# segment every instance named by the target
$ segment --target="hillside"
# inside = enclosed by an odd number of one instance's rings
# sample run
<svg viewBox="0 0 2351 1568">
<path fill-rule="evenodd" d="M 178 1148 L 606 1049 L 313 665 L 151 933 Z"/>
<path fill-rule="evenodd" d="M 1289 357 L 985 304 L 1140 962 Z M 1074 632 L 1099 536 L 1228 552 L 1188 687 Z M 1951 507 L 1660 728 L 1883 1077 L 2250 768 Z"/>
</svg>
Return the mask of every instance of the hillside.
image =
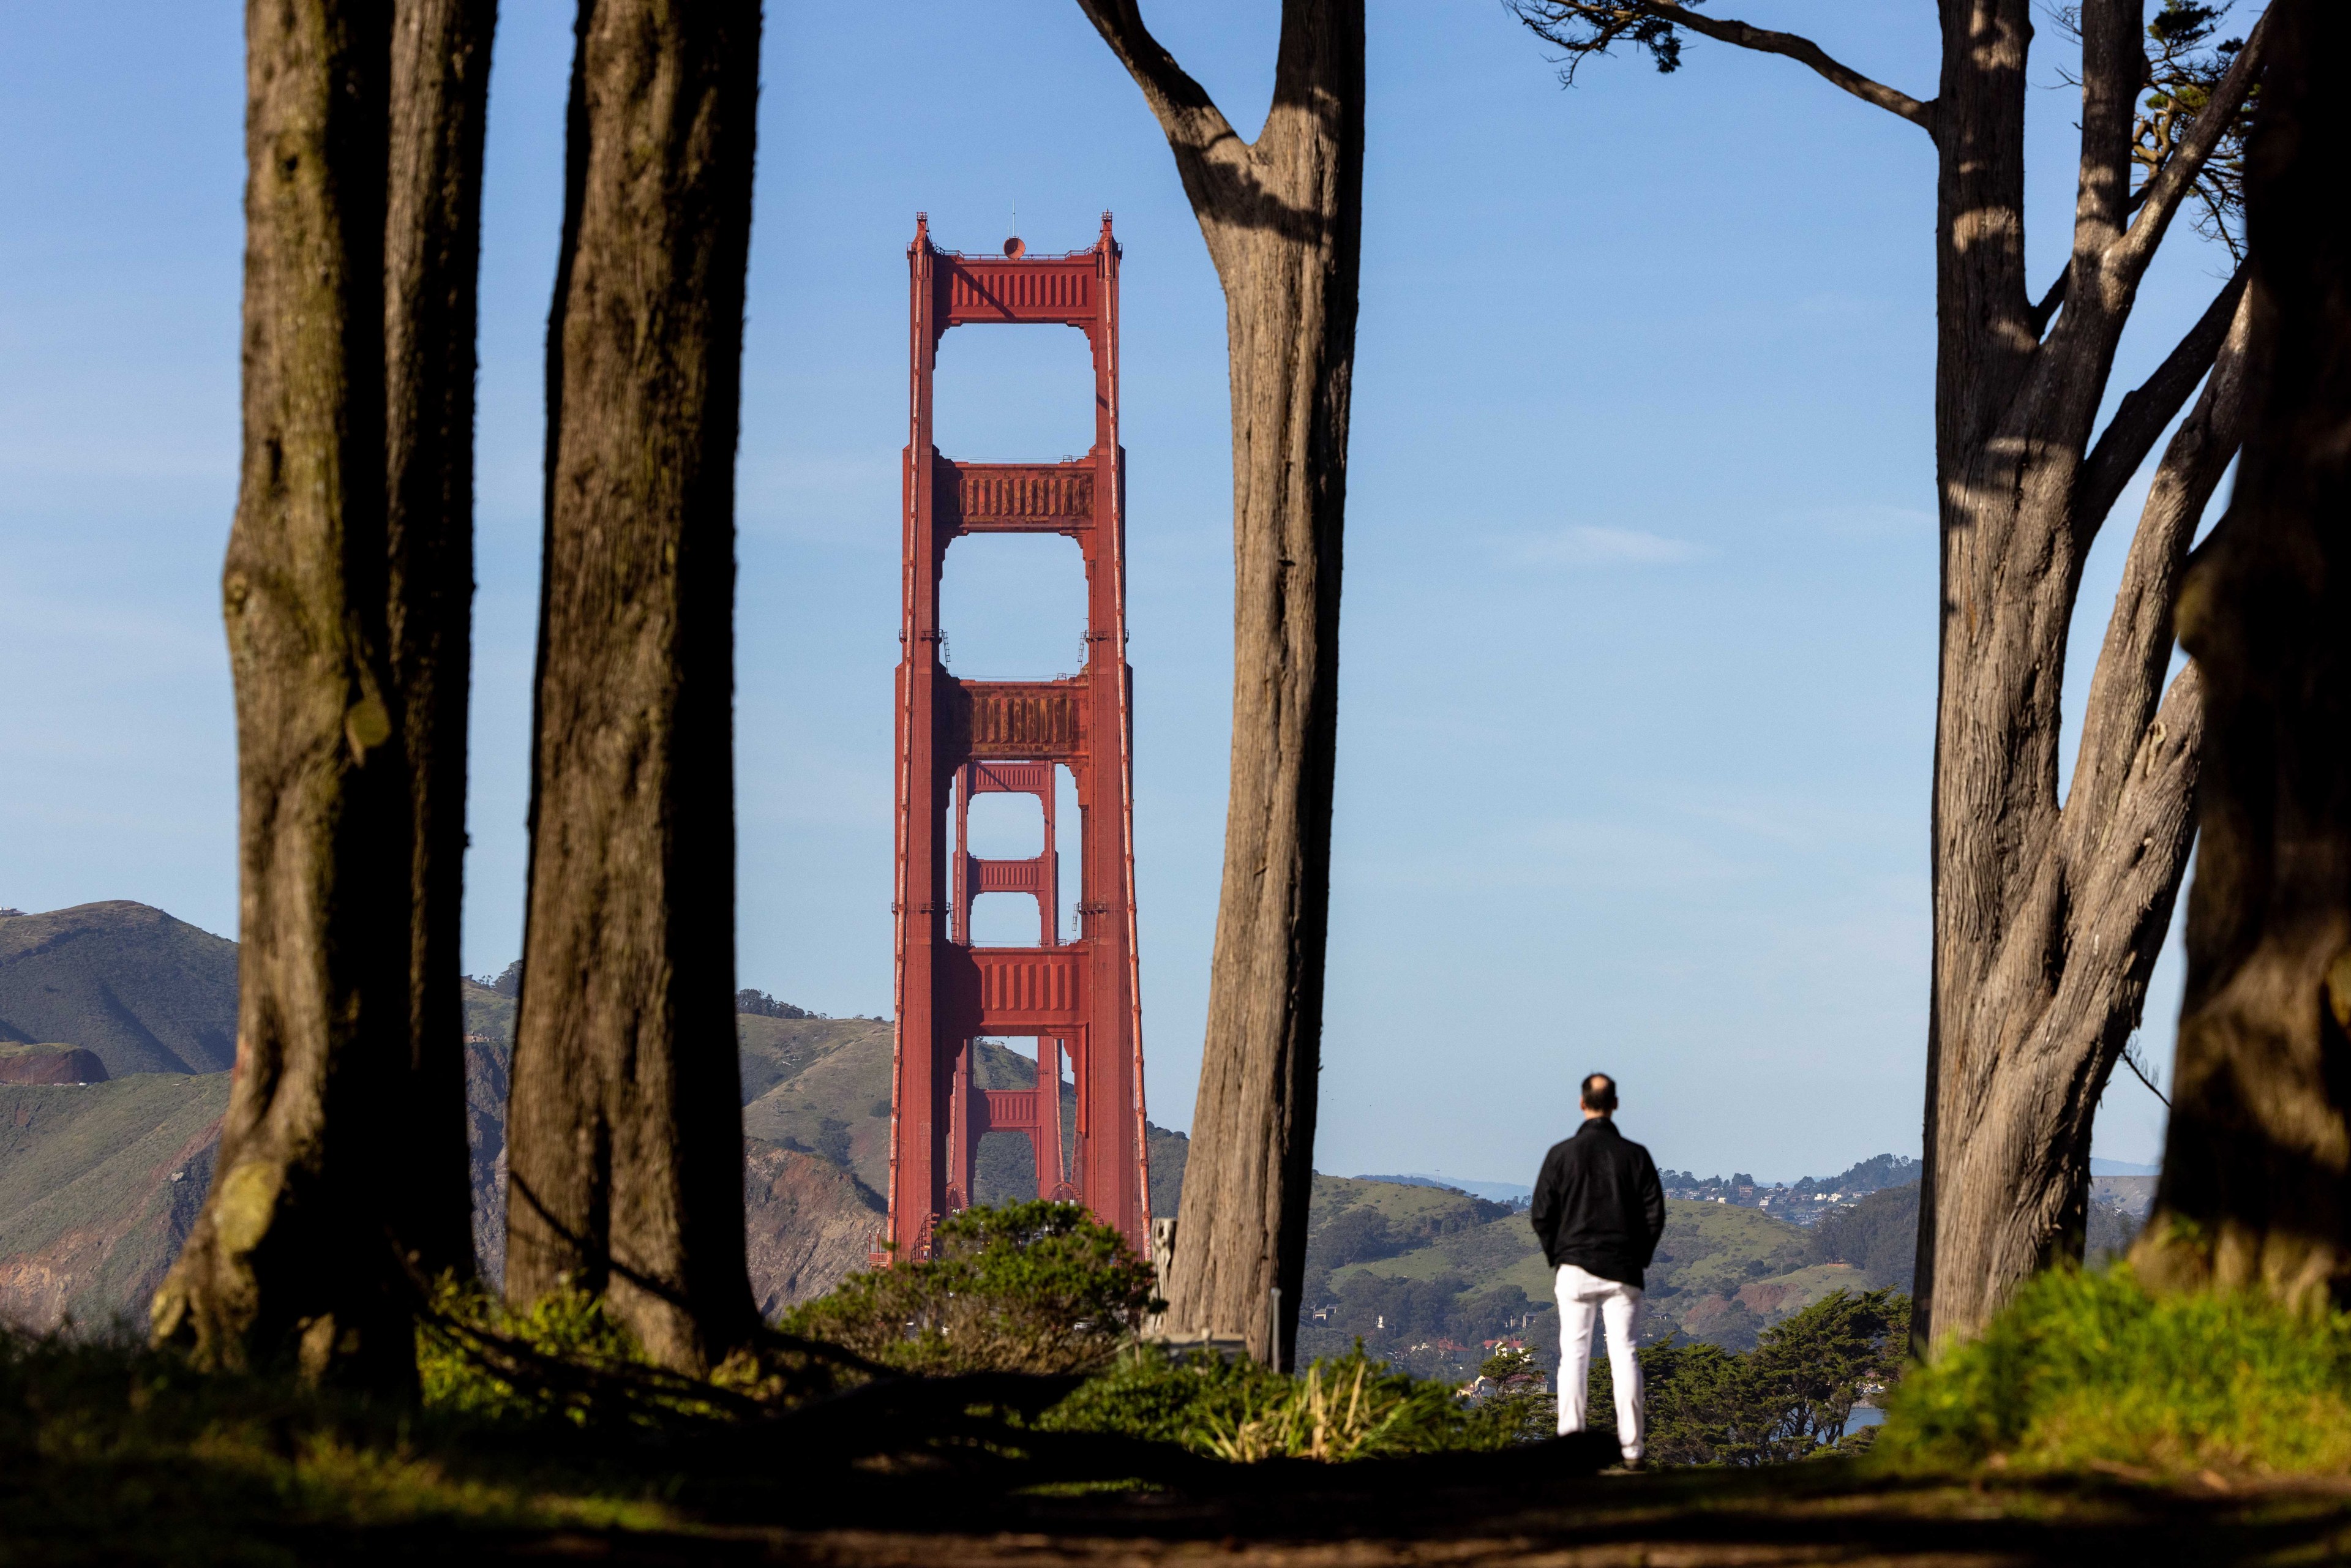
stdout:
<svg viewBox="0 0 2351 1568">
<path fill-rule="evenodd" d="M 1525 1212 L 1457 1191 L 1361 1179 L 1317 1177 L 1305 1290 L 1311 1316 L 1301 1331 L 1304 1354 L 1336 1354 L 1360 1336 L 1369 1347 L 1425 1373 L 1457 1371 L 1479 1358 L 1485 1340 L 1515 1336 L 1548 1344 L 1557 1332 L 1551 1278 Z M 1644 1337 L 1655 1343 L 1671 1333 L 1747 1349 L 1761 1330 L 1839 1288 L 1864 1289 L 1884 1282 L 1849 1261 L 1817 1256 L 1809 1233 L 1753 1208 L 1669 1199 L 1667 1228 L 1649 1273 Z"/>
<path fill-rule="evenodd" d="M 99 1058 L 110 1079 L 142 1073 L 205 1073 L 227 1071 L 234 1060 L 237 997 L 236 945 L 141 904 L 114 900 L 39 914 L 0 916 L 0 1042 L 56 1043 L 83 1048 Z"/>
<path fill-rule="evenodd" d="M 1813 1249 L 1815 1257 L 1841 1259 L 1859 1266 L 1876 1281 L 1908 1291 L 1914 1281 L 1919 1186 L 1914 1183 L 1875 1192 L 1827 1218 L 1820 1225 Z M 2085 1261 L 2093 1268 L 2111 1263 L 2126 1252 L 2144 1223 L 2155 1177 L 2095 1177 L 2085 1215 Z"/>
<path fill-rule="evenodd" d="M 146 1305 L 184 1239 L 209 1182 L 218 1121 L 227 1101 L 228 1074 L 141 1074 L 89 1085 L 0 1085 L 0 1319 L 42 1329 L 68 1318 L 101 1325 L 120 1314 L 142 1322 Z"/>
<path fill-rule="evenodd" d="M 140 904 L 118 902 L 0 919 L 0 1315 L 37 1324 L 141 1314 L 209 1183 L 214 1131 L 225 1099 L 235 1011 L 235 946 Z M 755 1014 L 737 1017 L 746 1141 L 747 1235 L 758 1295 L 769 1312 L 829 1288 L 862 1261 L 881 1220 L 888 1174 L 892 1027 L 883 1021 Z M 1310 1354 L 1342 1351 L 1357 1334 L 1384 1354 L 1449 1364 L 1492 1338 L 1547 1334 L 1551 1282 L 1522 1210 L 1427 1182 L 1317 1176 L 1312 1201 L 1302 1345 Z M 1744 1347 L 1763 1328 L 1839 1286 L 1907 1285 L 1916 1186 L 1852 1196 L 1878 1173 L 1874 1165 L 1817 1186 L 1842 1197 L 1816 1229 L 1801 1230 L 1747 1201 L 1676 1202 L 1650 1281 L 1648 1329 Z M 515 1001 L 492 987 L 466 980 L 467 1108 L 477 1249 L 494 1282 L 503 1270 L 505 1106 Z M 975 1198 L 999 1203 L 1035 1191 L 1029 1141 L 1019 1134 L 990 1134 L 979 1148 Z M 1188 1141 L 1154 1125 L 1148 1137 L 1154 1214 L 1176 1213 Z M 995 1041 L 981 1041 L 977 1075 L 982 1088 L 1030 1088 L 1035 1063 Z M 2092 1254 L 2117 1246 L 2116 1213 L 2105 1202 L 2093 1216 Z M 1061 1089 L 1065 1132 L 1074 1137 L 1074 1090 Z"/>
<path fill-rule="evenodd" d="M 737 1019 L 747 1151 L 747 1207 L 755 1287 L 768 1311 L 823 1292 L 852 1269 L 862 1267 L 886 1206 L 893 1027 L 883 1020 L 744 1015 Z M 477 1249 L 487 1275 L 499 1277 L 504 1218 L 503 1118 L 514 1002 L 469 979 L 465 985 Z M 982 1138 L 974 1183 L 977 1202 L 998 1203 L 1031 1196 L 1036 1189 L 1031 1150 L 1025 1134 L 996 1133 Z M 1180 1188 L 1186 1138 L 1155 1126 L 1149 1129 L 1155 1211 L 1170 1213 Z M 981 1088 L 1026 1089 L 1034 1086 L 1036 1063 L 994 1040 L 981 1041 L 976 1076 Z M 1065 1080 L 1061 1095 L 1065 1140 L 1074 1145 L 1075 1091 Z"/>
</svg>

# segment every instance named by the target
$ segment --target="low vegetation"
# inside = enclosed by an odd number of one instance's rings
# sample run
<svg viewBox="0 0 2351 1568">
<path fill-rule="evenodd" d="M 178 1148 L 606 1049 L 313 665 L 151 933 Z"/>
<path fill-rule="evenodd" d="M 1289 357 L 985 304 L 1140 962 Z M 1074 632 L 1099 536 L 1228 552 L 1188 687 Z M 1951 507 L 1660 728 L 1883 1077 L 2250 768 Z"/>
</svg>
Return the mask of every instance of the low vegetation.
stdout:
<svg viewBox="0 0 2351 1568">
<path fill-rule="evenodd" d="M 789 1316 L 786 1331 L 831 1340 L 835 1351 L 782 1335 L 700 1381 L 652 1367 L 622 1325 L 589 1295 L 564 1291 L 518 1313 L 475 1286 L 443 1285 L 418 1339 L 423 1409 L 390 1407 L 267 1376 L 203 1375 L 125 1337 L 0 1336 L 0 1561 L 235 1562 L 299 1558 L 303 1543 L 387 1528 L 437 1536 L 589 1530 L 694 1532 L 708 1518 L 821 1515 L 831 1489 L 776 1490 L 773 1477 L 834 1466 L 845 1486 L 858 1453 L 910 1453 L 919 1465 L 1011 1463 L 1029 1487 L 1078 1462 L 1081 1487 L 1101 1487 L 1105 1461 L 1175 1478 L 1204 1461 L 1355 1461 L 1436 1454 L 1501 1456 L 1554 1431 L 1544 1355 L 1510 1346 L 1485 1359 L 1471 1387 L 1412 1376 L 1359 1344 L 1289 1376 L 1213 1351 L 1176 1351 L 1137 1340 L 1151 1276 L 1119 1238 L 1066 1205 L 968 1210 L 943 1228 L 935 1260 L 853 1279 Z M 2047 1275 L 1977 1341 L 1901 1384 L 1887 1427 L 1842 1437 L 1855 1403 L 1895 1384 L 1902 1370 L 1908 1301 L 1893 1291 L 1838 1291 L 1763 1331 L 1750 1352 L 1674 1340 L 1645 1351 L 1653 1463 L 1729 1471 L 1868 1450 L 1863 1470 L 1815 1470 L 1832 1492 L 1872 1475 L 1942 1495 L 1950 1478 L 2097 1471 L 2154 1483 L 2205 1474 L 2341 1474 L 2351 1465 L 2351 1315 L 2298 1316 L 2249 1298 L 2154 1298 L 2119 1271 Z M 1605 1358 L 1589 1390 L 1593 1427 L 1614 1436 Z"/>
<path fill-rule="evenodd" d="M 297 1385 L 281 1377 L 193 1373 L 181 1358 L 120 1337 L 0 1336 L 0 1562 L 245 1563 L 298 1561 L 298 1542 L 361 1529 L 423 1526 L 444 1530 L 544 1530 L 559 1526 L 653 1528 L 671 1517 L 650 1486 L 590 1485 L 550 1474 L 554 1467 L 467 1443 L 467 1421 L 428 1410 L 423 1416 Z"/>
<path fill-rule="evenodd" d="M 1413 1378 L 1356 1347 L 1346 1354 L 1316 1362 L 1293 1377 L 1213 1352 L 1181 1353 L 1137 1343 L 1039 1420 L 1040 1430 L 1091 1432 L 1176 1445 L 1207 1457 L 1245 1463 L 1277 1458 L 1338 1461 L 1394 1455 L 1502 1448 L 1528 1435 L 1498 1406 L 1472 1405 L 1445 1384 Z"/>
<path fill-rule="evenodd" d="M 1153 1302 L 1153 1272 L 1117 1232 L 1092 1221 L 1080 1205 L 1033 1201 L 998 1207 L 970 1207 L 940 1223 L 932 1259 L 852 1275 L 831 1294 L 791 1310 L 780 1325 L 787 1334 L 838 1345 L 881 1365 L 917 1375 L 985 1371 L 1054 1374 L 1099 1369 L 1136 1333 Z"/>
<path fill-rule="evenodd" d="M 2299 1313 L 2253 1293 L 2154 1294 L 2121 1267 L 2102 1271 L 2060 1269 L 2032 1281 L 1977 1340 L 1954 1347 L 1907 1380 L 1896 1397 L 1878 1452 L 1882 1463 L 1911 1471 L 2009 1469 L 2039 1472 L 2090 1470 L 2152 1478 L 2199 1474 L 2340 1475 L 2351 1470 L 2351 1315 L 2330 1311 Z"/>
<path fill-rule="evenodd" d="M 1740 1354 L 1712 1343 L 1669 1341 L 1641 1351 L 1647 1411 L 1647 1458 L 1655 1464 L 1750 1466 L 1805 1459 L 1866 1448 L 1870 1428 L 1845 1435 L 1855 1405 L 1892 1385 L 1902 1375 L 1908 1336 L 1909 1299 L 1889 1289 L 1858 1293 L 1838 1291 L 1761 1333 L 1755 1349 Z M 1592 1427 L 1614 1432 L 1613 1377 L 1605 1357 L 1596 1358 L 1587 1407 Z"/>
<path fill-rule="evenodd" d="M 1549 1344 L 1558 1333 L 1551 1276 L 1525 1213 L 1449 1190 L 1328 1176 L 1317 1178 L 1304 1284 L 1311 1315 L 1301 1324 L 1301 1354 L 1331 1356 L 1360 1339 L 1375 1353 L 1417 1375 L 1463 1382 L 1495 1351 L 1514 1344 Z M 1804 1229 L 1750 1206 L 1669 1199 L 1667 1228 L 1647 1274 L 1646 1337 L 1715 1343 L 1734 1354 L 1754 1350 L 1763 1330 L 1834 1292 L 1907 1287 L 1915 1228 L 1916 1186 L 1872 1196 L 1820 1226 Z"/>
</svg>

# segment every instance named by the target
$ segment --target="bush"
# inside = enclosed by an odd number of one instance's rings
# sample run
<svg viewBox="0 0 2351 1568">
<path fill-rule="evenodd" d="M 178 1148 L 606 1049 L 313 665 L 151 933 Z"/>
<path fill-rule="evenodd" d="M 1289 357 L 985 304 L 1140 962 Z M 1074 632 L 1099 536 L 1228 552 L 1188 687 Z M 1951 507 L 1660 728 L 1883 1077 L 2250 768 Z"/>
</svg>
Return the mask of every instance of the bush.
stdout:
<svg viewBox="0 0 2351 1568">
<path fill-rule="evenodd" d="M 1897 1469 L 1944 1470 L 1986 1465 L 2050 1470 L 2120 1466 L 2167 1474 L 2214 1469 L 2283 1473 L 2341 1472 L 2351 1468 L 2351 1317 L 2329 1310 L 2304 1315 L 2252 1293 L 2150 1294 L 2122 1267 L 2096 1273 L 2061 1268 L 2030 1281 L 1979 1338 L 1947 1349 L 1934 1364 L 1913 1372 L 1890 1406 L 1886 1428 L 1875 1447 L 1876 1461 Z"/>
<path fill-rule="evenodd" d="M 1205 1453 L 1212 1424 L 1228 1424 L 1263 1403 L 1270 1385 L 1284 1381 L 1280 1375 L 1243 1356 L 1228 1357 L 1211 1352 L 1175 1352 L 1155 1344 L 1135 1343 L 1123 1349 L 1108 1366 L 1038 1419 L 1041 1430 L 1106 1433 L 1146 1441 L 1176 1444 Z"/>
<path fill-rule="evenodd" d="M 1116 1231 L 1094 1222 L 1078 1205 L 1034 1201 L 963 1210 L 938 1226 L 934 1258 L 852 1276 L 831 1293 L 788 1312 L 780 1326 L 786 1333 L 835 1344 L 884 1365 L 922 1375 L 991 1371 L 1069 1373 L 1105 1366 L 1152 1306 L 1153 1272 Z"/>
<path fill-rule="evenodd" d="M 575 1392 L 523 1375 L 506 1375 L 479 1354 L 475 1337 L 486 1333 L 517 1343 L 526 1354 L 597 1374 L 635 1369 L 650 1364 L 633 1337 L 599 1297 L 576 1290 L 555 1292 L 522 1313 L 512 1312 L 477 1282 L 460 1283 L 446 1278 L 437 1286 L 417 1332 L 417 1362 L 423 1406 L 477 1420 L 507 1421 L 559 1418 L 584 1425 L 594 1412 Z"/>
<path fill-rule="evenodd" d="M 1808 1459 L 1836 1449 L 1854 1405 L 1865 1394 L 1892 1384 L 1900 1374 L 1908 1335 L 1909 1301 L 1898 1292 L 1883 1290 L 1856 1295 L 1840 1290 L 1760 1334 L 1756 1349 L 1742 1355 L 1712 1343 L 1667 1341 L 1640 1352 L 1646 1404 L 1646 1457 L 1656 1465 L 1751 1465 Z M 1606 1358 L 1595 1358 L 1587 1407 L 1589 1426 L 1614 1433 L 1613 1379 Z"/>
<path fill-rule="evenodd" d="M 1266 1369 L 1245 1358 L 1137 1344 L 1039 1420 L 1041 1430 L 1100 1432 L 1182 1446 L 1204 1455 L 1242 1463 L 1282 1457 L 1336 1461 L 1382 1455 L 1503 1448 L 1520 1437 L 1515 1410 L 1469 1405 L 1445 1384 L 1414 1379 L 1367 1355 L 1359 1344 L 1347 1355 L 1317 1361 L 1303 1375 L 1290 1376 Z"/>
</svg>

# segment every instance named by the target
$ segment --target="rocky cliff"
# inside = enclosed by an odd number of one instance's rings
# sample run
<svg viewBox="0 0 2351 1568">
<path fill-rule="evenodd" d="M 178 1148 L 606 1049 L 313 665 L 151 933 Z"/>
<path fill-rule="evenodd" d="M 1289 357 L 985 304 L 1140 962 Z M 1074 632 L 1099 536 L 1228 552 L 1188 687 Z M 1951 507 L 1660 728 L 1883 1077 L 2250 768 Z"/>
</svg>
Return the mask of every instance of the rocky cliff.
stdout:
<svg viewBox="0 0 2351 1568">
<path fill-rule="evenodd" d="M 52 1043 L 0 1043 L 0 1083 L 62 1085 L 83 1085 L 103 1082 L 110 1078 L 103 1062 L 94 1052 L 75 1046 Z"/>
</svg>

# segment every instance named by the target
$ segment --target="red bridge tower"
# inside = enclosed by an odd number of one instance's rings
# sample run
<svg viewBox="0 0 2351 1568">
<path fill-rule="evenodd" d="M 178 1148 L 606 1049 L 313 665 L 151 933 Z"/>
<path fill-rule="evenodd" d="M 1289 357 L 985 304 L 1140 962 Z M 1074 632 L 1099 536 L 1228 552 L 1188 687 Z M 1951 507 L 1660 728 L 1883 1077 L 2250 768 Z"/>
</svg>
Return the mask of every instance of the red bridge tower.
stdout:
<svg viewBox="0 0 2351 1568">
<path fill-rule="evenodd" d="M 1149 1230 L 1134 885 L 1130 689 L 1124 612 L 1123 457 L 1118 436 L 1118 272 L 1120 253 L 1108 213 L 1090 250 L 1031 258 L 1016 238 L 999 257 L 935 249 L 922 214 L 909 252 L 911 277 L 911 433 L 904 458 L 902 658 L 897 678 L 896 1030 L 887 1239 L 904 1258 L 925 1256 L 936 1220 L 969 1204 L 976 1152 L 987 1130 L 1025 1131 L 1035 1150 L 1040 1196 L 1077 1200 L 1145 1250 Z M 1095 378 L 1093 446 L 1079 460 L 1042 464 L 979 464 L 947 460 L 933 445 L 933 382 L 938 339 L 954 326 L 1009 323 L 1077 327 L 1088 335 Z M 939 588 L 947 546 L 960 536 L 1058 532 L 1081 547 L 1087 582 L 1086 663 L 1075 677 L 1039 682 L 968 681 L 947 674 L 940 656 Z M 966 829 L 971 798 L 994 791 L 1035 795 L 1043 806 L 1044 848 L 1033 860 L 984 860 L 968 853 Z M 1057 768 L 1070 769 L 1080 807 L 1079 934 L 1061 941 L 1054 807 Z M 972 900 L 987 892 L 1031 893 L 1039 903 L 1036 946 L 976 946 L 969 938 Z M 975 1039 L 1000 1034 L 1038 1040 L 1037 1087 L 1029 1091 L 977 1090 L 972 1076 Z M 1073 1065 L 1076 1146 L 1064 1149 L 1059 1093 L 1063 1053 Z"/>
</svg>

